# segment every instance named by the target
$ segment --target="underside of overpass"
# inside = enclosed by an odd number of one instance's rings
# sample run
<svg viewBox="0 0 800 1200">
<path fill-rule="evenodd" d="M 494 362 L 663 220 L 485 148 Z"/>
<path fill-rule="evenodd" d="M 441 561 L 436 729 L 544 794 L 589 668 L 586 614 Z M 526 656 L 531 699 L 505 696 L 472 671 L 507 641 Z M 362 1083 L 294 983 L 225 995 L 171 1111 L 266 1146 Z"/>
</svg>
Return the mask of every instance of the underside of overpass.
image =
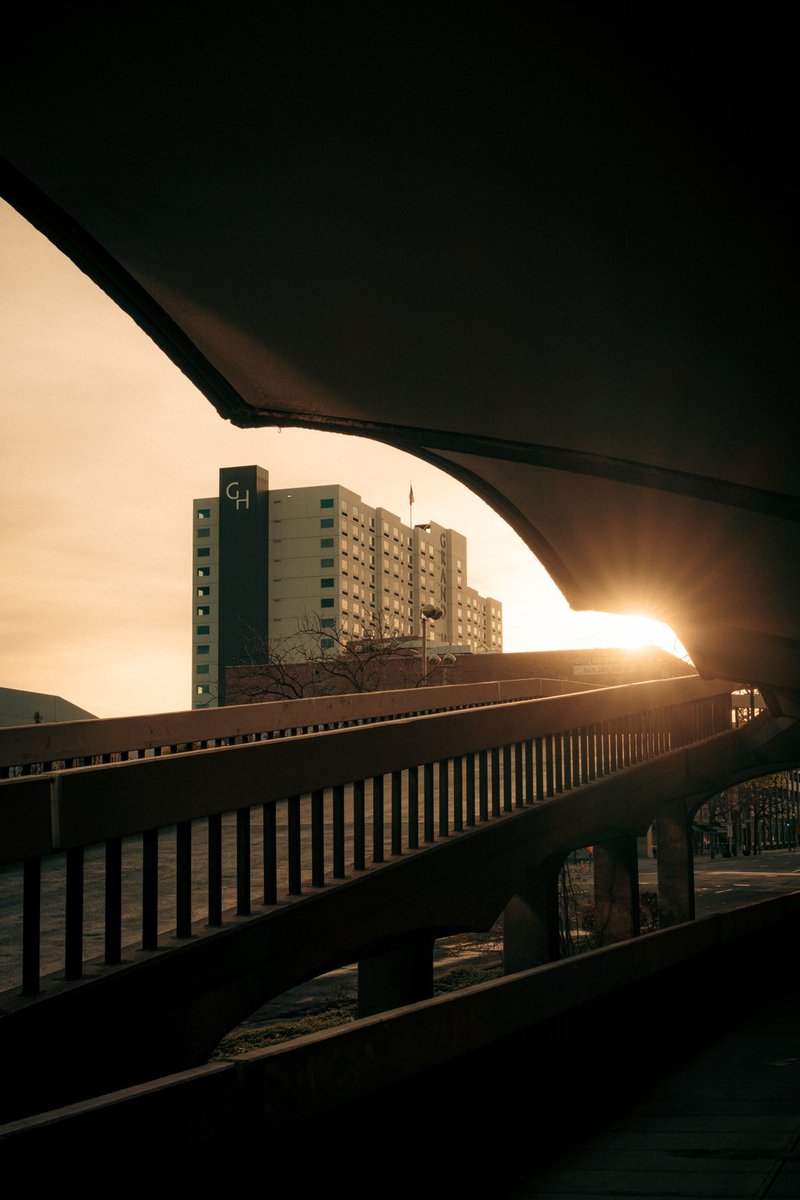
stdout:
<svg viewBox="0 0 800 1200">
<path fill-rule="evenodd" d="M 800 664 L 798 544 L 795 225 L 786 138 L 791 124 L 790 43 L 773 14 L 745 24 L 657 6 L 564 4 L 530 12 L 506 6 L 404 5 L 401 11 L 310 3 L 262 9 L 234 0 L 232 4 L 69 6 L 43 23 L 21 12 L 4 52 L 4 195 L 127 309 L 197 384 L 224 418 L 242 426 L 299 425 L 377 438 L 439 464 L 480 494 L 517 529 L 576 608 L 645 613 L 672 625 L 703 676 L 751 681 L 766 688 L 774 710 L 797 711 Z"/>
</svg>

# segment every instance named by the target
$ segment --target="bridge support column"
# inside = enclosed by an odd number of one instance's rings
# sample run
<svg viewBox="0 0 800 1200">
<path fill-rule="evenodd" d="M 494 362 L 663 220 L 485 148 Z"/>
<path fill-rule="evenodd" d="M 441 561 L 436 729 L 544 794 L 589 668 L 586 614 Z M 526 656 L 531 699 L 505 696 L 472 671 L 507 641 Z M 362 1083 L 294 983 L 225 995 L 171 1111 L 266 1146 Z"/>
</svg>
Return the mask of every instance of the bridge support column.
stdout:
<svg viewBox="0 0 800 1200">
<path fill-rule="evenodd" d="M 695 895 L 691 820 L 683 800 L 677 800 L 659 810 L 656 824 L 659 913 L 659 927 L 666 928 L 695 918 Z"/>
<path fill-rule="evenodd" d="M 358 1016 L 363 1017 L 433 997 L 433 947 L 435 939 L 429 934 L 418 936 L 402 946 L 379 955 L 361 960 L 358 965 Z"/>
<path fill-rule="evenodd" d="M 600 946 L 627 940 L 640 934 L 638 864 L 638 840 L 636 835 L 623 835 L 594 846 L 594 885 L 596 942 Z"/>
<path fill-rule="evenodd" d="M 503 968 L 505 975 L 528 969 L 559 959 L 558 873 L 560 864 L 541 863 L 532 874 L 529 883 L 508 902 L 503 915 Z"/>
</svg>

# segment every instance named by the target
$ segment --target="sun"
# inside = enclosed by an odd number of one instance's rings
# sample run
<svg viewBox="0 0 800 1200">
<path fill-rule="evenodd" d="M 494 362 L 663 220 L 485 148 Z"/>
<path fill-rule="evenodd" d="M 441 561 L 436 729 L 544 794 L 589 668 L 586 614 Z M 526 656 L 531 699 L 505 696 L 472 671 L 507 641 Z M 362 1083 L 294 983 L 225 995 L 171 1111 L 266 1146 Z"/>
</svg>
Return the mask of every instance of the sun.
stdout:
<svg viewBox="0 0 800 1200">
<path fill-rule="evenodd" d="M 604 636 L 612 637 L 614 646 L 634 649 L 652 645 L 658 647 L 679 658 L 687 660 L 689 655 L 670 626 L 666 624 L 641 615 L 597 613 L 596 618 L 603 618 Z"/>
</svg>

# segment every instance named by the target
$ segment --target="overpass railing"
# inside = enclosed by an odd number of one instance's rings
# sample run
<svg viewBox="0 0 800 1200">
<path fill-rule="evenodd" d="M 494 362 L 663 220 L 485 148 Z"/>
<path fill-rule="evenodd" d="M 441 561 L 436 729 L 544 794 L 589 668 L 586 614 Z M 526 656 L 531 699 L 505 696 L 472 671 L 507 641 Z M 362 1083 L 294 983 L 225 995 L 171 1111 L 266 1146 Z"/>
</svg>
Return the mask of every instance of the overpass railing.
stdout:
<svg viewBox="0 0 800 1200">
<path fill-rule="evenodd" d="M 593 690 L 595 686 L 561 679 L 526 678 L 483 683 L 440 686 L 273 701 L 137 717 L 95 719 L 0 728 L 0 779 L 61 769 L 179 753 L 267 739 L 279 736 L 342 728 L 402 717 L 429 714 L 509 701 Z"/>
<path fill-rule="evenodd" d="M 467 829 L 731 728 L 731 686 L 690 677 L 541 699 L 513 702 L 135 760 L 44 773 L 0 782 L 0 863 L 8 864 L 5 882 L 20 889 L 21 963 L 12 986 L 33 997 L 41 990 L 43 945 L 52 957 L 53 936 L 63 937 L 63 979 L 81 979 L 87 958 L 114 967 L 122 961 L 123 944 L 138 927 L 145 952 L 165 948 L 165 930 L 178 939 L 191 938 L 196 922 L 214 928 L 349 876 Z M 64 895 L 55 908 L 64 920 L 43 939 L 42 895 Z M 60 986 L 53 976 L 45 988 Z"/>
</svg>

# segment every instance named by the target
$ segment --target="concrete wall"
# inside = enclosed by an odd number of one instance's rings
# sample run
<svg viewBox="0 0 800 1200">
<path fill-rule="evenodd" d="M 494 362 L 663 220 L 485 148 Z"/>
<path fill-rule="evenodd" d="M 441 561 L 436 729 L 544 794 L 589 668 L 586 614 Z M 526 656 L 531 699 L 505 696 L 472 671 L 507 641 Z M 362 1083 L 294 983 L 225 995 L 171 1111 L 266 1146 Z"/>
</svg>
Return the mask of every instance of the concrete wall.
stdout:
<svg viewBox="0 0 800 1200">
<path fill-rule="evenodd" d="M 630 1099 L 644 1078 L 652 1078 L 737 1019 L 758 1020 L 758 1000 L 796 985 L 796 967 L 786 948 L 797 940 L 800 900 L 796 894 L 712 917 L 354 1023 L 345 1027 L 158 1080 L 0 1128 L 0 1148 L 6 1168 L 37 1160 L 37 1174 L 76 1156 L 88 1162 L 101 1151 L 126 1161 L 126 1174 L 153 1170 L 149 1156 L 129 1155 L 130 1147 L 169 1134 L 180 1151 L 182 1181 L 207 1179 L 209 1168 L 279 1161 L 301 1162 L 305 1189 L 356 1163 L 361 1177 L 375 1180 L 380 1195 L 398 1195 L 440 1184 L 469 1179 L 464 1195 L 489 1195 L 498 1154 L 527 1164 L 555 1140 L 589 1128 Z M 427 1139 L 432 1154 L 423 1159 L 413 1145 Z"/>
</svg>

